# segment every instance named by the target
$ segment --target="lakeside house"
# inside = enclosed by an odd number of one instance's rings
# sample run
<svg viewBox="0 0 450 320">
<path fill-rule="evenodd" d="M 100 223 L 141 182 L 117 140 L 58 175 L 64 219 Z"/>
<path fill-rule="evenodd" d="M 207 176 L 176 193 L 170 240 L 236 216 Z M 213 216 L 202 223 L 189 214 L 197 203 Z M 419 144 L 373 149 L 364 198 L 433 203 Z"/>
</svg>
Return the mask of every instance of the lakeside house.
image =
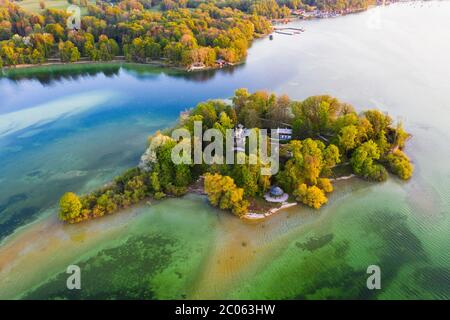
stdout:
<svg viewBox="0 0 450 320">
<path fill-rule="evenodd" d="M 245 139 L 251 135 L 251 129 L 244 128 L 244 126 L 240 123 L 234 131 L 234 136 L 235 142 L 234 151 L 245 152 Z M 278 135 L 278 139 L 273 139 L 269 137 L 272 145 L 275 145 L 280 142 L 287 142 L 291 140 L 293 132 L 291 128 L 278 128 L 274 129 L 270 129 L 275 131 Z"/>
<path fill-rule="evenodd" d="M 301 19 L 325 18 L 331 18 L 338 17 L 342 15 L 345 15 L 362 11 L 366 10 L 363 8 L 348 8 L 340 10 L 320 10 L 316 8 L 318 7 L 311 7 L 311 10 L 302 10 L 304 9 L 291 10 L 291 14 L 300 18 Z M 377 3 L 379 6 L 382 1 L 377 1 Z"/>
<path fill-rule="evenodd" d="M 271 130 L 274 130 L 277 135 L 278 133 L 279 141 L 290 141 L 292 138 L 292 134 L 293 132 L 291 128 L 278 128 L 274 129 Z"/>
<path fill-rule="evenodd" d="M 216 65 L 220 68 L 221 68 L 227 65 L 227 62 L 223 59 L 217 59 L 216 61 Z"/>
</svg>

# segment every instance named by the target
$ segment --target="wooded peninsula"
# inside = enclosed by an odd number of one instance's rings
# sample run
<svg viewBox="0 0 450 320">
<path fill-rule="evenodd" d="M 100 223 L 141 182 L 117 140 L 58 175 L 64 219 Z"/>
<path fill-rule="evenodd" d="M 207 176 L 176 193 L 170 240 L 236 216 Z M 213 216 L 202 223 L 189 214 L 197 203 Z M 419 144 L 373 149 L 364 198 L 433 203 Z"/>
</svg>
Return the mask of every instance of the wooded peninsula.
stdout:
<svg viewBox="0 0 450 320">
<path fill-rule="evenodd" d="M 257 201 L 285 195 L 317 210 L 328 201 L 327 194 L 333 191 L 333 178 L 349 173 L 370 181 L 385 181 L 389 172 L 407 181 L 413 174 L 413 165 L 403 151 L 410 136 L 404 129 L 402 123 L 395 124 L 390 116 L 378 110 L 369 110 L 358 114 L 352 106 L 328 95 L 313 96 L 301 101 L 294 101 L 285 95 L 278 96 L 264 91 L 250 93 L 245 89 L 237 89 L 230 102 L 219 100 L 212 100 L 200 103 L 193 109 L 183 112 L 175 126 L 149 137 L 149 147 L 142 157 L 139 166 L 129 170 L 101 188 L 81 197 L 71 192 L 64 194 L 60 201 L 59 217 L 64 221 L 73 223 L 113 213 L 145 200 L 158 200 L 168 196 L 179 197 L 193 190 L 199 184 L 213 206 L 230 211 L 242 218 Z M 182 128 L 194 134 L 194 123 L 201 121 L 204 131 L 213 128 L 223 132 L 229 129 L 250 128 L 274 130 L 284 133 L 279 140 L 280 169 L 275 175 L 261 175 L 261 168 L 268 164 L 258 158 L 255 164 L 250 164 L 248 150 L 235 151 L 235 156 L 247 159 L 241 164 L 175 164 L 171 157 L 173 149 L 182 141 L 193 149 L 195 141 L 187 139 L 177 141 L 171 137 L 174 130 Z M 201 147 L 206 149 L 207 143 L 202 142 Z"/>
</svg>

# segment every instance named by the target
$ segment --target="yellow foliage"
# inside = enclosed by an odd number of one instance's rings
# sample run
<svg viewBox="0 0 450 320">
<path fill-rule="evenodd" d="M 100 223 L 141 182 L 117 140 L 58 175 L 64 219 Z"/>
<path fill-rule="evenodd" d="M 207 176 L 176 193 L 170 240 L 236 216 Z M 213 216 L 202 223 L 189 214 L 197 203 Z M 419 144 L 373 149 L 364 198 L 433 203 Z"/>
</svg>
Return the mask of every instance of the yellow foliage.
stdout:
<svg viewBox="0 0 450 320">
<path fill-rule="evenodd" d="M 219 174 L 211 174 L 207 173 L 205 177 L 204 186 L 205 191 L 211 204 L 225 210 L 226 209 L 230 209 L 234 214 L 239 216 L 246 213 L 248 206 L 248 202 L 244 200 L 244 190 L 236 186 L 233 179 L 228 176 L 223 176 Z"/>
<path fill-rule="evenodd" d="M 297 200 L 313 208 L 318 209 L 324 204 L 327 203 L 328 200 L 325 195 L 324 191 L 317 187 L 318 186 L 313 186 L 309 187 L 305 184 L 300 184 L 298 188 L 293 194 L 297 195 Z"/>
<path fill-rule="evenodd" d="M 71 192 L 67 192 L 61 197 L 60 201 L 60 205 L 59 216 L 61 220 L 66 221 L 71 221 L 77 219 L 78 217 L 81 213 L 82 206 L 81 202 L 79 198 L 75 193 Z"/>
<path fill-rule="evenodd" d="M 333 186 L 331 182 L 328 178 L 319 178 L 318 181 L 317 186 L 325 192 L 327 193 L 331 193 L 333 190 Z"/>
</svg>

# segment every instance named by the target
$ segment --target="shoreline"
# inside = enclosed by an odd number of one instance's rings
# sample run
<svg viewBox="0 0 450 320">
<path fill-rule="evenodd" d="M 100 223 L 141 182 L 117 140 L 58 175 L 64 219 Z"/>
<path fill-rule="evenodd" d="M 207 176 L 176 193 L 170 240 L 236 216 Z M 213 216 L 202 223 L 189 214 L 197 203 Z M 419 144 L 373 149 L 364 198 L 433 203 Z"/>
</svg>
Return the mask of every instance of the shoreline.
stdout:
<svg viewBox="0 0 450 320">
<path fill-rule="evenodd" d="M 245 60 L 219 67 L 207 67 L 192 69 L 188 69 L 183 67 L 157 62 L 152 62 L 144 63 L 116 59 L 108 61 L 90 61 L 64 62 L 47 62 L 40 64 L 24 64 L 12 66 L 5 66 L 0 69 L 0 77 L 7 77 L 12 74 L 23 71 L 37 71 L 42 68 L 51 67 L 56 67 L 87 66 L 116 65 L 120 67 L 128 65 L 134 65 L 144 67 L 151 67 L 188 74 L 189 73 L 199 73 L 207 71 L 216 71 L 229 69 L 244 64 Z"/>
<path fill-rule="evenodd" d="M 88 60 L 72 62 L 64 62 L 58 61 L 52 62 L 52 61 L 39 64 L 23 64 L 11 66 L 4 66 L 1 70 L 3 75 L 8 72 L 22 70 L 38 69 L 43 67 L 62 66 L 87 65 L 101 65 L 106 64 L 129 65 L 150 66 L 157 67 L 184 72 L 192 72 L 223 69 L 227 67 L 207 67 L 199 69 L 189 70 L 186 68 L 162 62 L 154 61 L 144 63 L 129 61 L 124 60 L 126 59 L 114 59 L 109 61 L 96 61 Z M 240 62 L 232 65 L 233 66 L 244 63 Z"/>
<path fill-rule="evenodd" d="M 290 203 L 289 202 L 282 204 L 280 207 L 276 208 L 272 208 L 263 213 L 259 213 L 249 212 L 244 215 L 241 216 L 240 219 L 245 221 L 258 222 L 264 221 L 267 218 L 282 210 L 293 207 L 298 205 L 298 202 L 294 202 Z"/>
</svg>

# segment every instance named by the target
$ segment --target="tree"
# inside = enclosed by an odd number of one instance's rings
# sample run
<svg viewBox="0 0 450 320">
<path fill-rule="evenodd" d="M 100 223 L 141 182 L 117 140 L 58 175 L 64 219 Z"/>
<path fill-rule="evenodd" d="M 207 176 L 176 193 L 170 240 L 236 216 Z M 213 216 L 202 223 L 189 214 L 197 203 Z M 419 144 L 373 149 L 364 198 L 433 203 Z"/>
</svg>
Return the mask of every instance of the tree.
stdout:
<svg viewBox="0 0 450 320">
<path fill-rule="evenodd" d="M 313 137 L 321 135 L 327 135 L 334 131 L 334 124 L 337 118 L 349 111 L 347 106 L 341 103 L 335 98 L 325 95 L 323 96 L 313 96 L 306 99 L 300 103 L 293 104 L 292 111 L 294 115 L 294 134 L 297 136 L 302 138 L 307 137 Z"/>
<path fill-rule="evenodd" d="M 346 126 L 341 129 L 338 137 L 339 141 L 339 145 L 344 152 L 347 152 L 353 150 L 356 146 L 357 148 L 358 140 L 358 130 L 356 126 L 354 125 L 349 125 L 347 126 Z"/>
<path fill-rule="evenodd" d="M 291 119 L 291 114 L 290 105 L 291 103 L 289 97 L 285 95 L 282 95 L 276 99 L 276 103 L 268 110 L 269 115 L 269 119 L 271 120 L 273 127 L 278 127 L 282 126 L 286 123 L 290 123 Z"/>
<path fill-rule="evenodd" d="M 341 162 L 341 158 L 340 153 L 338 147 L 333 144 L 331 144 L 328 146 L 322 151 L 323 155 L 323 165 L 321 174 L 327 176 L 331 174 L 331 170 L 338 164 Z"/>
<path fill-rule="evenodd" d="M 79 198 L 75 193 L 71 192 L 67 192 L 61 197 L 60 201 L 60 205 L 59 216 L 61 220 L 71 222 L 76 220 L 79 216 L 81 212 L 82 206 L 81 202 Z"/>
<path fill-rule="evenodd" d="M 118 45 L 114 39 L 109 39 L 108 36 L 104 35 L 100 35 L 99 40 L 97 46 L 97 60 L 104 61 L 109 61 L 111 60 L 119 53 L 120 49 Z"/>
<path fill-rule="evenodd" d="M 324 191 L 323 191 L 316 186 L 313 186 L 309 187 L 305 184 L 300 184 L 298 188 L 294 191 L 294 195 L 298 196 L 297 197 L 297 200 L 313 208 L 318 209 L 324 204 L 328 201 L 325 195 Z"/>
<path fill-rule="evenodd" d="M 125 54 L 126 59 L 129 61 L 142 62 L 140 63 L 145 62 L 145 44 L 142 38 L 135 38 L 131 43 L 124 48 Z"/>
<path fill-rule="evenodd" d="M 243 188 L 238 188 L 235 184 L 233 179 L 228 176 L 223 176 L 219 174 L 209 174 L 209 173 L 205 175 L 204 185 L 205 191 L 211 204 L 220 208 L 221 209 L 230 209 L 235 215 L 240 216 L 246 213 L 248 206 L 248 202 L 243 198 L 244 192 Z"/>
<path fill-rule="evenodd" d="M 76 48 L 72 42 L 68 40 L 68 41 L 64 42 L 60 42 L 58 46 L 61 61 L 64 62 L 75 62 L 79 60 L 80 58 L 80 54 L 77 47 Z"/>
<path fill-rule="evenodd" d="M 331 182 L 328 178 L 319 178 L 318 181 L 317 186 L 326 193 L 331 193 L 333 190 L 333 186 Z"/>
<path fill-rule="evenodd" d="M 387 179 L 387 173 L 384 167 L 378 164 L 374 163 L 374 160 L 378 160 L 380 157 L 380 152 L 376 143 L 371 140 L 369 140 L 356 149 L 352 156 L 350 161 L 354 172 L 359 175 L 369 180 L 382 181 Z"/>
<path fill-rule="evenodd" d="M 45 27 L 45 31 L 53 35 L 54 39 L 57 41 L 63 40 L 65 35 L 64 31 L 65 31 L 63 27 L 59 24 L 57 23 L 50 23 L 52 24 L 47 24 Z"/>
<path fill-rule="evenodd" d="M 93 61 L 97 61 L 98 59 L 98 50 L 96 50 L 94 42 L 88 41 L 86 41 L 85 45 L 84 43 L 83 51 L 85 55 L 89 57 L 89 59 Z"/>
<path fill-rule="evenodd" d="M 365 117 L 370 123 L 372 129 L 370 139 L 376 143 L 381 154 L 383 154 L 387 152 L 389 148 L 389 144 L 386 136 L 389 127 L 392 123 L 392 119 L 388 116 L 377 110 L 369 110 L 363 113 Z"/>
<path fill-rule="evenodd" d="M 385 160 L 390 171 L 398 176 L 403 180 L 407 180 L 411 178 L 414 168 L 409 159 L 401 150 L 397 150 L 387 156 L 386 156 Z"/>
<path fill-rule="evenodd" d="M 72 48 L 70 53 L 70 57 L 69 61 L 71 62 L 75 62 L 79 60 L 80 58 L 80 54 L 77 48 L 75 47 L 73 48 Z"/>
<path fill-rule="evenodd" d="M 199 115 L 202 117 L 204 129 L 213 128 L 214 125 L 217 121 L 218 117 L 215 104 L 217 104 L 213 101 L 208 101 L 203 103 L 199 103 L 191 113 L 191 115 L 196 116 L 194 115 Z"/>
<path fill-rule="evenodd" d="M 161 189 L 160 183 L 159 180 L 158 173 L 156 172 L 152 172 L 151 175 L 151 187 L 152 189 L 155 193 L 160 191 Z"/>
<path fill-rule="evenodd" d="M 365 170 L 373 165 L 373 160 L 380 159 L 380 153 L 376 144 L 371 140 L 366 142 L 356 149 L 351 159 L 351 163 L 354 171 L 357 174 L 363 174 Z"/>
<path fill-rule="evenodd" d="M 324 144 L 321 141 L 308 138 L 302 141 L 295 140 L 291 141 L 288 147 L 292 156 L 286 163 L 285 168 L 278 176 L 278 181 L 288 192 L 296 190 L 300 184 L 305 183 L 312 185 L 317 185 L 317 180 L 324 169 L 328 169 L 335 165 L 335 163 L 339 161 L 339 154 L 336 147 L 333 145 L 326 149 Z M 324 150 L 327 156 L 326 161 L 324 161 Z"/>
<path fill-rule="evenodd" d="M 392 143 L 393 147 L 402 150 L 405 146 L 406 141 L 410 138 L 411 135 L 404 130 L 403 125 L 400 121 L 396 127 L 396 128 L 392 130 L 392 136 L 393 134 Z"/>
<path fill-rule="evenodd" d="M 322 150 L 324 149 L 324 145 L 321 141 L 315 140 L 309 138 L 302 141 L 302 150 L 304 162 L 302 170 L 303 176 L 307 182 L 313 185 L 317 184 L 317 180 L 323 168 L 323 157 Z"/>
<path fill-rule="evenodd" d="M 36 49 L 34 49 L 30 57 L 30 61 L 32 64 L 36 64 L 41 63 L 45 61 L 45 58 L 42 52 Z"/>
</svg>

